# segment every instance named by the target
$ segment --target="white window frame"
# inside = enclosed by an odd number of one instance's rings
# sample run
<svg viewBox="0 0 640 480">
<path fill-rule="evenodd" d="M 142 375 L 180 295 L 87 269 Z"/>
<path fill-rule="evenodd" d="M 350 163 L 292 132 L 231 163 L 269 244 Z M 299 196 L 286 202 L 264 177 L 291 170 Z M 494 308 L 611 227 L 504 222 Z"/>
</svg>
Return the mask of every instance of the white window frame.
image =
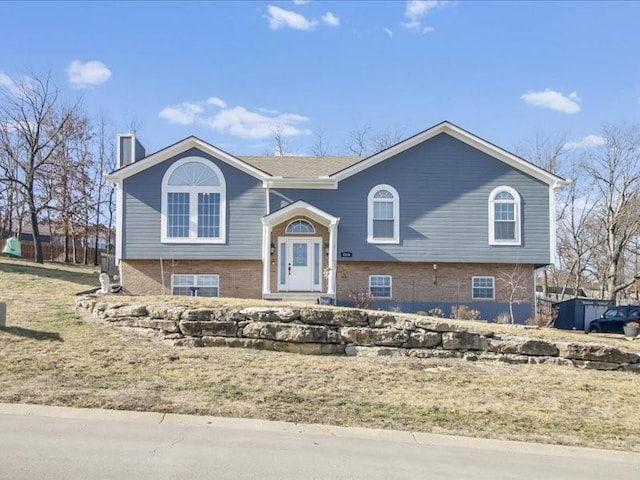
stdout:
<svg viewBox="0 0 640 480">
<path fill-rule="evenodd" d="M 187 157 L 175 162 L 166 172 L 163 177 L 161 189 L 161 243 L 215 244 L 226 243 L 226 182 L 221 170 L 212 162 L 198 157 Z M 220 221 L 218 237 L 198 237 L 198 193 L 220 193 Z M 171 237 L 167 236 L 168 195 L 170 193 L 189 193 L 189 237 Z M 219 179 L 220 186 L 169 186 L 168 182 L 172 174 L 185 163 L 199 163 L 212 170 Z"/>
<path fill-rule="evenodd" d="M 507 186 L 499 186 L 490 193 L 488 201 L 489 223 L 489 237 L 488 241 L 489 245 L 504 245 L 521 246 L 521 199 L 519 193 L 511 187 Z M 512 203 L 514 206 L 514 211 L 515 223 L 514 227 L 515 231 L 515 239 L 495 239 L 495 205 L 498 203 Z M 513 197 L 513 201 L 500 200 L 496 200 L 496 196 L 503 192 L 509 193 Z"/>
<path fill-rule="evenodd" d="M 310 222 L 308 220 L 302 219 L 296 219 L 288 223 L 285 229 L 285 234 L 288 235 L 311 235 L 316 234 L 316 230 L 314 225 Z M 311 232 L 295 232 L 289 231 L 290 227 L 293 227 L 291 226 L 298 223 L 304 223 L 308 224 L 311 228 Z"/>
<path fill-rule="evenodd" d="M 373 297 L 377 299 L 392 299 L 393 297 L 393 280 L 391 275 L 369 275 L 368 279 L 368 288 L 369 294 Z M 389 295 L 388 297 L 384 296 L 375 296 L 371 291 L 371 282 L 373 278 L 378 278 L 381 277 L 389 278 Z"/>
<path fill-rule="evenodd" d="M 203 288 L 212 287 L 209 285 L 198 285 L 198 281 L 200 277 L 215 277 L 217 281 L 217 295 L 213 297 L 206 297 L 209 298 L 213 298 L 220 297 L 220 278 L 218 274 L 199 274 L 183 273 L 178 274 L 172 274 L 171 279 L 171 295 L 175 295 L 174 292 L 174 288 L 176 287 L 175 282 L 176 277 L 185 276 L 193 277 L 194 284 L 187 288 Z M 185 287 L 185 285 L 179 285 L 179 287 Z"/>
<path fill-rule="evenodd" d="M 490 301 L 495 300 L 496 292 L 496 286 L 495 277 L 491 276 L 472 276 L 471 289 L 471 294 L 472 300 L 483 301 Z M 474 284 L 476 279 L 491 279 L 492 285 L 492 298 L 484 297 L 476 297 L 474 294 L 475 287 Z M 479 288 L 486 288 L 484 287 L 476 287 Z"/>
<path fill-rule="evenodd" d="M 384 244 L 400 244 L 400 220 L 399 195 L 396 189 L 389 185 L 385 184 L 380 184 L 373 187 L 368 194 L 367 205 L 367 243 Z M 374 200 L 375 194 L 382 190 L 388 190 L 393 196 L 393 215 L 394 227 L 393 238 L 378 238 L 374 237 Z"/>
</svg>

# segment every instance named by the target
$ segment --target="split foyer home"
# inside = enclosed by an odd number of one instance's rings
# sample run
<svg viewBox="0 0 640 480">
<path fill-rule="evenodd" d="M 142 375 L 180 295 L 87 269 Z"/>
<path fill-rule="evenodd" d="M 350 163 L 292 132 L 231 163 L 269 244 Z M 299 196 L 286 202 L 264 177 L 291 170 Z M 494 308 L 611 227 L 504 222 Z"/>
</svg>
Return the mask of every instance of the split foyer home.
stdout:
<svg viewBox="0 0 640 480">
<path fill-rule="evenodd" d="M 193 136 L 149 155 L 132 133 L 118 136 L 119 168 L 107 176 L 117 187 L 117 222 L 116 255 L 124 291 L 133 294 L 164 294 L 276 299 L 296 299 L 305 296 L 330 297 L 339 305 L 348 305 L 353 295 L 367 292 L 374 298 L 373 308 L 397 308 L 405 312 L 440 308 L 447 316 L 454 305 L 468 305 L 490 320 L 506 311 L 514 285 L 503 279 L 518 277 L 516 314 L 521 322 L 532 315 L 535 298 L 535 270 L 553 262 L 555 247 L 554 191 L 568 182 L 448 122 L 443 122 L 370 157 L 272 157 L 234 156 Z"/>
</svg>

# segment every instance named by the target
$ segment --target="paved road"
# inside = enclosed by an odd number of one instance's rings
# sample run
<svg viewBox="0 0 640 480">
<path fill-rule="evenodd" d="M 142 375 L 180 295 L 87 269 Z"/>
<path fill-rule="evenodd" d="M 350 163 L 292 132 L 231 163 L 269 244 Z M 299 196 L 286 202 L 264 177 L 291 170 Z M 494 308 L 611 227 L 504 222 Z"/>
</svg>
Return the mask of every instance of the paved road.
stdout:
<svg viewBox="0 0 640 480">
<path fill-rule="evenodd" d="M 263 479 L 267 480 L 356 479 L 380 480 L 399 479 L 509 479 L 580 480 L 597 479 L 638 480 L 640 476 L 640 454 L 465 438 L 424 434 L 219 418 L 50 407 L 0 404 L 0 480 L 68 480 L 133 479 L 138 480 Z"/>
</svg>

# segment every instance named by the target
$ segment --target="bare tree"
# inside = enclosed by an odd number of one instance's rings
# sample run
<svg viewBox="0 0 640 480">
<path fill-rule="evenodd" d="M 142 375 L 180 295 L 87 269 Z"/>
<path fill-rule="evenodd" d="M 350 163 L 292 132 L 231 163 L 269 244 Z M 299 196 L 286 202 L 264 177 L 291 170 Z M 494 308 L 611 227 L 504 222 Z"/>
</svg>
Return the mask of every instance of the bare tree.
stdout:
<svg viewBox="0 0 640 480">
<path fill-rule="evenodd" d="M 374 154 L 391 147 L 403 140 L 405 136 L 403 132 L 397 131 L 392 132 L 382 132 L 372 135 L 371 140 L 371 154 Z"/>
<path fill-rule="evenodd" d="M 625 278 L 623 274 L 624 254 L 633 239 L 640 234 L 640 172 L 640 129 L 636 127 L 618 127 L 606 126 L 603 131 L 604 145 L 593 152 L 584 164 L 585 171 L 594 179 L 594 185 L 601 198 L 598 208 L 594 211 L 596 218 L 603 229 L 605 264 L 603 286 L 608 298 L 615 301 L 619 293 L 634 283 L 640 276 L 640 272 L 635 272 L 631 279 Z"/>
<path fill-rule="evenodd" d="M 40 197 L 42 176 L 52 165 L 53 155 L 64 140 L 63 131 L 77 107 L 67 108 L 60 105 L 57 89 L 48 75 L 42 78 L 34 76 L 27 80 L 21 80 L 10 90 L 5 89 L 4 96 L 0 105 L 0 149 L 3 153 L 0 157 L 0 181 L 16 186 L 22 193 L 28 209 L 35 249 L 35 262 L 43 263 L 43 253 L 37 216 L 47 207 L 49 199 Z"/>
<path fill-rule="evenodd" d="M 503 291 L 506 291 L 509 308 L 510 323 L 515 324 L 514 309 L 514 305 L 532 300 L 532 294 L 529 290 L 528 286 L 532 281 L 531 274 L 525 271 L 519 264 L 515 264 L 512 270 L 508 271 L 504 271 L 497 275 L 496 280 L 503 285 Z"/>
<path fill-rule="evenodd" d="M 562 175 L 563 167 L 563 159 L 566 158 L 569 152 L 565 147 L 567 142 L 567 133 L 553 134 L 549 135 L 537 132 L 531 140 L 527 141 L 516 148 L 516 154 L 534 164 L 556 175 Z"/>
<path fill-rule="evenodd" d="M 355 125 L 348 133 L 348 138 L 345 144 L 345 149 L 353 155 L 360 157 L 368 156 L 370 151 L 370 146 L 369 144 L 372 128 L 370 124 L 366 124 L 361 126 Z"/>
<path fill-rule="evenodd" d="M 325 141 L 324 133 L 321 131 L 314 133 L 315 139 L 314 143 L 311 147 L 311 151 L 314 157 L 325 157 L 329 155 L 329 151 L 330 147 L 327 141 Z"/>
<path fill-rule="evenodd" d="M 286 156 L 289 152 L 289 142 L 285 134 L 285 129 L 283 125 L 279 125 L 278 127 L 273 130 L 272 137 L 273 142 L 274 146 L 274 151 L 276 156 Z"/>
<path fill-rule="evenodd" d="M 556 175 L 562 175 L 563 171 L 563 160 L 567 157 L 568 153 L 565 147 L 567 138 L 567 134 L 549 135 L 540 133 L 536 133 L 532 140 L 526 142 L 516 148 L 516 154 L 534 164 Z M 542 281 L 543 295 L 546 299 L 548 295 L 549 279 L 549 273 L 555 273 L 555 265 L 550 265 L 544 268 Z M 567 202 L 561 200 L 567 200 L 566 193 L 563 197 L 559 198 L 560 209 L 556 212 L 556 222 L 560 222 L 563 217 Z"/>
<path fill-rule="evenodd" d="M 591 179 L 580 173 L 580 167 L 576 166 L 572 178 L 572 184 L 567 188 L 567 193 L 564 197 L 564 216 L 558 223 L 558 254 L 560 265 L 564 270 L 561 294 L 563 300 L 570 285 L 573 285 L 575 297 L 585 281 L 585 274 L 589 273 L 593 274 L 592 268 L 598 247 L 601 242 L 599 232 L 600 228 L 593 214 L 597 204 L 597 200 Z"/>
</svg>

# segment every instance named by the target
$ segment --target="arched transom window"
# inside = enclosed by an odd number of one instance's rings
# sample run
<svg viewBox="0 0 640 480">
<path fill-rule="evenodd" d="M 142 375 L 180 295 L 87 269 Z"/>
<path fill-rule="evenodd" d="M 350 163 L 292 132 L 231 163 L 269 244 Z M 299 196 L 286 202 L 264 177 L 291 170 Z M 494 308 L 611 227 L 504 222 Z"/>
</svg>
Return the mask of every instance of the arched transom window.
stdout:
<svg viewBox="0 0 640 480">
<path fill-rule="evenodd" d="M 369 243 L 399 243 L 399 196 L 397 191 L 389 185 L 378 185 L 370 190 L 368 197 L 368 233 L 367 237 Z"/>
<path fill-rule="evenodd" d="M 307 221 L 303 220 L 293 220 L 286 228 L 286 234 L 315 234 L 315 229 L 313 225 Z"/>
<path fill-rule="evenodd" d="M 520 207 L 520 196 L 516 190 L 510 187 L 502 186 L 493 190 L 489 197 L 489 244 L 494 245 L 521 245 Z"/>
<path fill-rule="evenodd" d="M 225 239 L 225 221 L 226 213 L 225 182 L 223 174 L 217 166 L 211 162 L 195 157 L 189 157 L 176 162 L 164 175 L 162 187 L 162 241 L 172 243 L 190 242 L 197 243 L 223 243 Z"/>
</svg>

